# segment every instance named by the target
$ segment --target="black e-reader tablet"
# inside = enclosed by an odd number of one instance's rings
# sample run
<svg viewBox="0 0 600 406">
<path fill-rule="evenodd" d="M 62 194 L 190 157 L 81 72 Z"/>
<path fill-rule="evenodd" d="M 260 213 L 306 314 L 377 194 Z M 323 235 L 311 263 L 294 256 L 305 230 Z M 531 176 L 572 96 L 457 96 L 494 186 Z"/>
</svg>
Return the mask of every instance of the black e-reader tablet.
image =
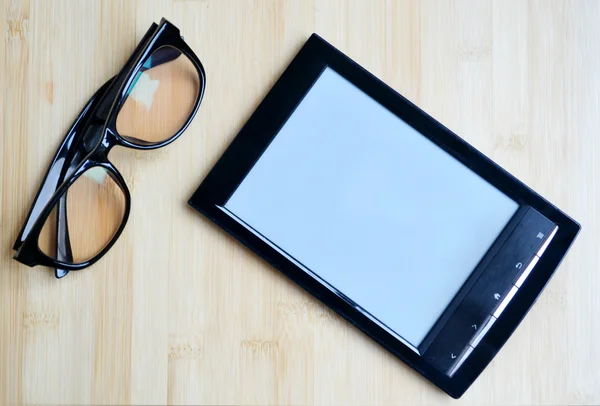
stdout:
<svg viewBox="0 0 600 406">
<path fill-rule="evenodd" d="M 313 34 L 191 197 L 190 204 L 264 259 L 454 398 L 461 396 L 494 357 L 524 317 L 560 263 L 580 230 L 578 223 L 318 36 Z"/>
</svg>

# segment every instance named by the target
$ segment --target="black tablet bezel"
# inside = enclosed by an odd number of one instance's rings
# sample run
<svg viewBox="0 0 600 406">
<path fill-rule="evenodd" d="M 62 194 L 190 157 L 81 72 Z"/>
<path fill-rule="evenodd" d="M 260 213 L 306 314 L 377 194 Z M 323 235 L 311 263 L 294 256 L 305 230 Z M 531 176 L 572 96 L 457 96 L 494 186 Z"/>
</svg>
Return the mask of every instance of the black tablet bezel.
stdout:
<svg viewBox="0 0 600 406">
<path fill-rule="evenodd" d="M 416 106 L 318 36 L 313 34 L 270 91 L 190 199 L 190 205 L 235 237 L 257 254 L 436 385 L 454 398 L 460 397 L 490 362 L 519 324 L 533 304 L 566 254 L 580 229 L 579 224 Z M 481 343 L 457 373 L 451 378 L 437 369 L 350 303 L 343 295 L 328 288 L 219 208 L 223 207 L 326 67 L 331 68 L 397 116 L 521 205 L 532 207 L 559 226 L 558 232 L 532 274 Z"/>
</svg>

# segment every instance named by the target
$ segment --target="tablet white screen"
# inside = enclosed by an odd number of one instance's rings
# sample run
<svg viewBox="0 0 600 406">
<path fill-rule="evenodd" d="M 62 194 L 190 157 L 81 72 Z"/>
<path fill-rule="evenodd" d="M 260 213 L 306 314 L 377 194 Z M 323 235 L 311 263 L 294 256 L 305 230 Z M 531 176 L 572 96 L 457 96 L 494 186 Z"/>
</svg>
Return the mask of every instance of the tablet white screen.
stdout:
<svg viewBox="0 0 600 406">
<path fill-rule="evenodd" d="M 278 247 L 346 296 L 415 347 L 420 343 L 518 208 L 518 204 L 386 109 L 330 68 L 326 68 L 252 169 L 224 206 Z"/>
</svg>

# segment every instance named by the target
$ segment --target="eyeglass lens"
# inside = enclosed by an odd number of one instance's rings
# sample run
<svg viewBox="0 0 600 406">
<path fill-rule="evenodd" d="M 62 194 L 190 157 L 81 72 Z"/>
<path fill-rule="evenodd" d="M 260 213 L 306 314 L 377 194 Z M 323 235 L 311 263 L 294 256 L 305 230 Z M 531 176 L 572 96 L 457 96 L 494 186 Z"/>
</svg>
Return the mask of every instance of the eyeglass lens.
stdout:
<svg viewBox="0 0 600 406">
<path fill-rule="evenodd" d="M 133 142 L 140 140 L 147 144 L 160 143 L 173 137 L 183 126 L 192 114 L 194 105 L 200 90 L 200 78 L 194 65 L 187 57 L 178 50 L 170 46 L 164 46 L 153 52 L 144 63 L 142 69 L 137 73 L 131 86 L 127 91 L 127 97 L 118 114 L 116 124 L 119 134 Z"/>
</svg>

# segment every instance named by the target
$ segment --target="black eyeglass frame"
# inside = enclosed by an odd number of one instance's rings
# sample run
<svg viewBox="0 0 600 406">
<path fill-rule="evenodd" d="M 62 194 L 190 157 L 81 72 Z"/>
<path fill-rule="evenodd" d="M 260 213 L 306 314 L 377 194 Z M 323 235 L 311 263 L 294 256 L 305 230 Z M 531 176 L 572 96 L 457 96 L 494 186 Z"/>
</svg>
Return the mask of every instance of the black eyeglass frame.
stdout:
<svg viewBox="0 0 600 406">
<path fill-rule="evenodd" d="M 13 259 L 32 267 L 38 265 L 54 267 L 56 277 L 61 278 L 71 271 L 76 271 L 89 267 L 105 255 L 112 247 L 121 234 L 127 222 L 131 206 L 131 195 L 124 179 L 118 170 L 108 159 L 108 154 L 115 145 L 141 150 L 157 149 L 168 145 L 177 139 L 187 128 L 197 113 L 206 87 L 205 72 L 200 60 L 185 42 L 178 28 L 163 18 L 159 24 L 153 23 L 119 73 L 103 85 L 89 100 L 68 132 L 53 159 L 13 247 L 16 252 Z M 164 47 L 170 47 L 180 52 L 175 56 L 171 55 L 168 60 L 160 61 L 154 66 L 176 59 L 181 53 L 192 62 L 199 76 L 200 87 L 190 115 L 179 130 L 171 137 L 161 142 L 151 143 L 118 133 L 116 126 L 117 116 L 126 99 L 138 73 L 144 70 L 144 64 L 155 52 Z M 69 187 L 84 173 L 92 167 L 103 167 L 123 192 L 125 200 L 125 210 L 122 222 L 112 238 L 94 257 L 79 263 L 72 263 L 72 256 L 66 216 L 66 193 Z M 55 206 L 57 206 L 57 227 L 56 258 L 52 258 L 40 250 L 38 243 L 39 236 L 45 223 Z"/>
</svg>

